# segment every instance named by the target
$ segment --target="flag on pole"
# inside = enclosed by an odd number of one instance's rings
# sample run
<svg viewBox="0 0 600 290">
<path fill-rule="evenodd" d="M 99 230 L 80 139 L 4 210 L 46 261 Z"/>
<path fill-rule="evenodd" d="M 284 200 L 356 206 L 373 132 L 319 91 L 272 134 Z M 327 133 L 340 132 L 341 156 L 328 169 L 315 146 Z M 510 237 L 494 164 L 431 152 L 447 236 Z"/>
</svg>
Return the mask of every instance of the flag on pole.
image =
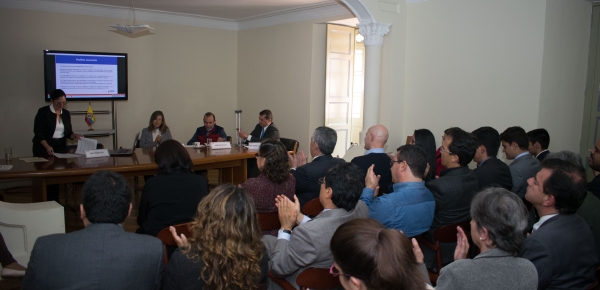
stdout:
<svg viewBox="0 0 600 290">
<path fill-rule="evenodd" d="M 89 126 L 93 125 L 95 122 L 95 118 L 91 105 L 91 101 L 88 106 L 87 113 L 85 119 L 85 121 L 88 125 Z"/>
</svg>

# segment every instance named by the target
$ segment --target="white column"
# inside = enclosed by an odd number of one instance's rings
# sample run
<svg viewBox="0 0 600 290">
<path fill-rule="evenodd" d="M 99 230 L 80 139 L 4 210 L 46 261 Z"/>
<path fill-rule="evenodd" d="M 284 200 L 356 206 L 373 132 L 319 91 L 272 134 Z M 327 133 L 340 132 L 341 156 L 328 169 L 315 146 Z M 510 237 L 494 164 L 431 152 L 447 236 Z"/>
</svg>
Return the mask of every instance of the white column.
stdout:
<svg viewBox="0 0 600 290">
<path fill-rule="evenodd" d="M 381 59 L 383 38 L 389 31 L 391 24 L 387 24 L 374 22 L 368 22 L 363 24 L 358 24 L 359 29 L 359 33 L 365 37 L 365 66 L 364 89 L 363 125 L 363 129 L 360 134 L 360 141 L 364 140 L 365 135 L 369 127 L 379 123 L 379 113 L 381 73 Z"/>
</svg>

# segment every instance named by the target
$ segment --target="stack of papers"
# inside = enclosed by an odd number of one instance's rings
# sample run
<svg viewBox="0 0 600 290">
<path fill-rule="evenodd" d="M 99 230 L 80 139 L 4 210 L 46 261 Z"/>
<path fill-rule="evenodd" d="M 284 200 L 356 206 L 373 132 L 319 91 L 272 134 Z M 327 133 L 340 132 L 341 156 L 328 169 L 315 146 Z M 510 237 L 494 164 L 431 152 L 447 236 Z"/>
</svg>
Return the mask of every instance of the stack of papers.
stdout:
<svg viewBox="0 0 600 290">
<path fill-rule="evenodd" d="M 13 166 L 14 165 L 0 165 L 0 171 L 6 171 L 10 170 Z"/>
<path fill-rule="evenodd" d="M 38 157 L 26 157 L 18 159 L 28 163 L 33 162 L 47 162 L 48 160 L 44 158 Z"/>
</svg>

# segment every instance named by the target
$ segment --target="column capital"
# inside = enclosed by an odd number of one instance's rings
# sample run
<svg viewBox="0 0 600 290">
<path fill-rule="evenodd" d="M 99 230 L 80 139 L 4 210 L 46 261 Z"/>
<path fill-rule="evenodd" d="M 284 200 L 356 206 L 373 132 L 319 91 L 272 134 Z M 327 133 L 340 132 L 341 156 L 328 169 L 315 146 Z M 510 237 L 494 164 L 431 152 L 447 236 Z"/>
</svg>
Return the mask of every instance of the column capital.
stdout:
<svg viewBox="0 0 600 290">
<path fill-rule="evenodd" d="M 374 22 L 368 22 L 363 24 L 361 23 L 358 24 L 359 29 L 359 33 L 365 37 L 365 46 L 382 46 L 383 42 L 383 36 L 387 34 L 391 25 L 391 24 L 382 23 Z"/>
</svg>

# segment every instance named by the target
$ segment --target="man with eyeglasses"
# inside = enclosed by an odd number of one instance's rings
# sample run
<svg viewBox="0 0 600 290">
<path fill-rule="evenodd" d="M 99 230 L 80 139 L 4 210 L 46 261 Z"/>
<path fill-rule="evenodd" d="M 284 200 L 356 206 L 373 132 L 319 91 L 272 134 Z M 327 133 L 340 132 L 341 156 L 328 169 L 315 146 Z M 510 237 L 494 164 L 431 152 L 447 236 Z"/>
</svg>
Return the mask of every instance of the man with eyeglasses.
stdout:
<svg viewBox="0 0 600 290">
<path fill-rule="evenodd" d="M 433 222 L 429 233 L 442 226 L 456 224 L 470 219 L 470 207 L 472 199 L 479 189 L 479 182 L 474 172 L 468 168 L 468 164 L 472 161 L 476 150 L 476 139 L 472 134 L 457 127 L 446 129 L 442 138 L 441 157 L 442 163 L 446 169 L 442 170 L 439 178 L 430 181 L 426 183 L 426 187 L 431 191 L 434 197 L 436 205 Z M 442 243 L 443 263 L 445 264 L 453 261 L 453 255 L 456 243 Z M 425 262 L 428 268 L 434 267 L 434 254 L 426 247 L 422 247 L 425 258 Z"/>
<path fill-rule="evenodd" d="M 365 187 L 360 198 L 369 208 L 369 217 L 380 222 L 387 228 L 402 230 L 407 237 L 413 237 L 429 230 L 433 220 L 435 205 L 435 200 L 430 190 L 426 188 L 423 179 L 427 167 L 426 154 L 421 148 L 415 145 L 403 145 L 397 149 L 397 153 L 390 162 L 393 185 L 393 192 L 377 197 L 377 191 L 379 184 L 380 176 L 375 174 L 373 166 L 369 167 L 365 180 Z"/>
<path fill-rule="evenodd" d="M 514 160 L 509 166 L 513 183 L 512 192 L 516 194 L 521 198 L 524 198 L 527 190 L 527 180 L 532 177 L 534 177 L 541 168 L 541 163 L 528 152 L 529 141 L 527 134 L 523 128 L 516 126 L 506 129 L 500 136 L 502 146 L 507 160 Z"/>
<path fill-rule="evenodd" d="M 600 171 L 600 139 L 598 139 L 595 144 L 594 148 L 590 150 L 590 157 L 588 162 L 589 166 L 594 172 L 595 177 L 588 183 L 588 191 L 592 192 L 596 197 L 600 198 L 600 174 L 596 174 Z"/>
</svg>

